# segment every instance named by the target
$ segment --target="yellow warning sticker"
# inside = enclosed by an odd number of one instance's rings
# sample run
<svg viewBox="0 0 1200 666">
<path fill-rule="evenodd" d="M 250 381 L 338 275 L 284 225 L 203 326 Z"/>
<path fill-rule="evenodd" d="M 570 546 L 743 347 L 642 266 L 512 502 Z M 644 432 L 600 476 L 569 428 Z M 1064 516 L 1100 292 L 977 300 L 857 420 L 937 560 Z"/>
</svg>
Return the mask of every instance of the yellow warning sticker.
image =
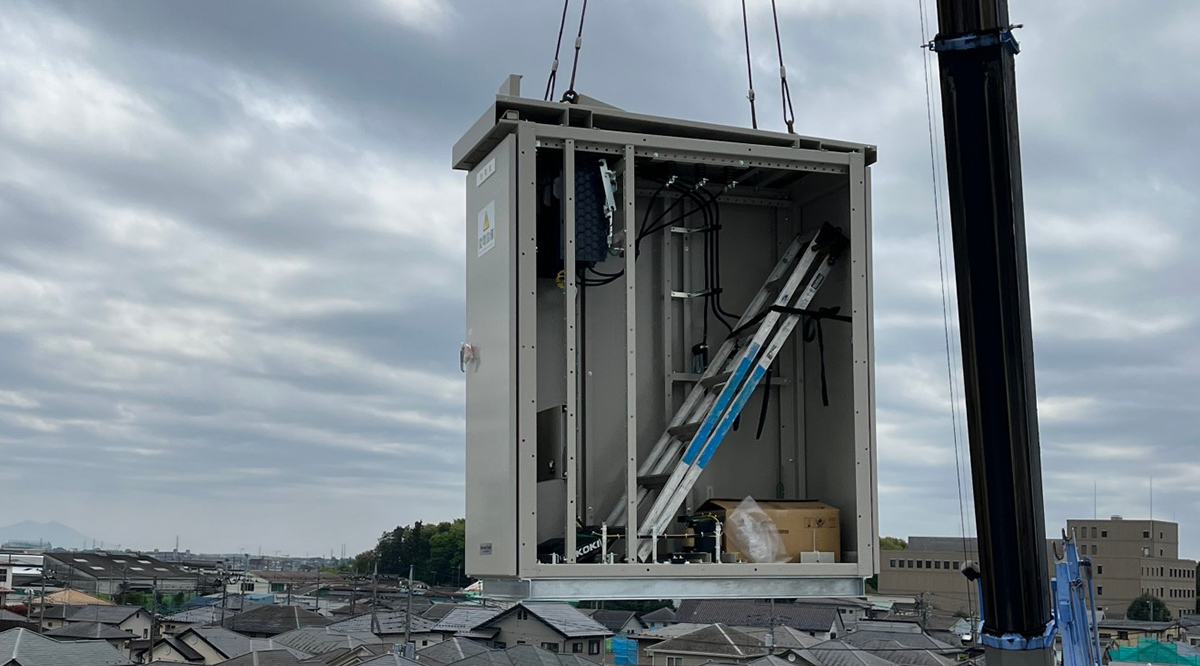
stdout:
<svg viewBox="0 0 1200 666">
<path fill-rule="evenodd" d="M 477 252 L 477 256 L 481 257 L 495 246 L 495 201 L 492 201 L 479 212 L 478 217 Z"/>
</svg>

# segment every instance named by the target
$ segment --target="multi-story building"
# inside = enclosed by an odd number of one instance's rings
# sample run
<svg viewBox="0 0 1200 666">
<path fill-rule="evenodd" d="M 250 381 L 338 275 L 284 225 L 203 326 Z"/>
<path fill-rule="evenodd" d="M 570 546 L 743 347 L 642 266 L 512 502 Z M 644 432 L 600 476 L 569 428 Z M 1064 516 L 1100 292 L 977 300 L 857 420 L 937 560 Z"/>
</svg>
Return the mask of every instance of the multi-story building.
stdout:
<svg viewBox="0 0 1200 666">
<path fill-rule="evenodd" d="M 1149 594 L 1160 598 L 1172 612 L 1172 619 L 1195 615 L 1197 561 L 1179 558 L 1178 523 L 1156 520 L 1126 520 L 1118 515 L 1106 520 L 1068 520 L 1068 530 L 1074 533 L 1081 552 L 1092 559 L 1098 606 L 1110 617 L 1123 617 L 1130 603 L 1140 595 Z"/>
<path fill-rule="evenodd" d="M 1142 594 L 1151 594 L 1165 601 L 1174 618 L 1195 615 L 1197 562 L 1178 558 L 1178 523 L 1155 520 L 1125 520 L 1118 515 L 1106 520 L 1068 520 L 1068 531 L 1075 535 L 1080 554 L 1092 559 L 1097 605 L 1109 618 L 1123 618 L 1130 603 Z M 962 561 L 978 560 L 976 540 L 953 537 L 911 537 L 907 550 L 882 550 L 878 589 L 881 594 L 918 596 L 932 608 L 945 612 L 966 615 L 978 614 L 975 585 L 968 586 L 960 571 Z M 1047 570 L 1053 577 L 1055 540 L 1047 540 Z"/>
<path fill-rule="evenodd" d="M 901 595 L 918 597 L 930 607 L 941 612 L 967 616 L 978 616 L 977 588 L 960 573 L 963 563 L 979 559 L 976 538 L 912 536 L 908 541 L 908 548 L 903 550 L 882 550 L 880 554 L 881 565 L 878 580 L 878 592 L 885 595 Z M 1054 540 L 1047 540 L 1047 568 L 1053 576 L 1054 557 L 1053 552 Z"/>
</svg>

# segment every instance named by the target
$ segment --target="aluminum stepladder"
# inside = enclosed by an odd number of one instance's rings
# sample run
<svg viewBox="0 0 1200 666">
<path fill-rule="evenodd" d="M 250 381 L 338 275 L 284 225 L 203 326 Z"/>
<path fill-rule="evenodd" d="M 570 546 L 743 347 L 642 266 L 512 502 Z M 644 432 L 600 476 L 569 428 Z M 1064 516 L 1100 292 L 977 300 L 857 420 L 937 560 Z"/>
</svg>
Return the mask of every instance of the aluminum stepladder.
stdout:
<svg viewBox="0 0 1200 666">
<path fill-rule="evenodd" d="M 789 246 L 739 321 L 733 332 L 722 345 L 638 470 L 639 484 L 637 499 L 639 505 L 649 496 L 655 484 L 662 483 L 662 488 L 643 521 L 639 536 L 650 539 L 641 541 L 637 556 L 644 561 L 655 553 L 658 538 L 666 528 L 800 319 L 801 312 L 809 306 L 846 241 L 839 230 L 826 223 L 818 232 L 797 237 Z M 621 502 L 610 515 L 609 522 L 614 524 L 624 519 L 625 503 Z M 674 462 L 674 471 L 662 481 Z"/>
</svg>

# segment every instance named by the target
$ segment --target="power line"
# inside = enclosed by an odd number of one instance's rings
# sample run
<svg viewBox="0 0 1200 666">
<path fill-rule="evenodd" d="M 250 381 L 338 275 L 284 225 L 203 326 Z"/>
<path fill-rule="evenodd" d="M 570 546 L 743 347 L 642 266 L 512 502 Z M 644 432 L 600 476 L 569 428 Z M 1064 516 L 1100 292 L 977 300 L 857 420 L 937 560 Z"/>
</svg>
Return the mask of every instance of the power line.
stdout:
<svg viewBox="0 0 1200 666">
<path fill-rule="evenodd" d="M 742 7 L 743 27 L 746 59 L 748 80 L 748 93 L 747 97 L 750 107 L 752 124 L 752 128 L 757 129 L 757 122 L 755 104 L 755 94 L 753 85 L 751 53 L 748 32 L 748 22 L 746 4 L 745 0 L 742 0 Z"/>
<path fill-rule="evenodd" d="M 947 273 L 944 255 L 943 226 L 940 201 L 940 180 L 938 176 L 936 155 L 935 124 L 932 105 L 931 76 L 929 61 L 930 57 L 929 51 L 922 49 L 930 160 L 931 181 L 932 185 L 944 330 L 944 339 L 953 442 L 955 455 L 956 478 L 960 517 L 960 527 L 964 562 L 968 560 L 966 502 L 963 486 L 963 458 L 959 436 L 956 383 L 954 377 L 950 337 L 950 322 L 947 292 Z M 918 0 L 922 44 L 928 44 L 927 19 L 927 7 L 924 0 Z M 972 596 L 971 583 L 964 578 L 967 600 L 970 609 Z"/>
<path fill-rule="evenodd" d="M 557 72 L 559 65 L 559 58 L 561 47 L 570 0 L 564 0 L 561 20 L 553 59 L 544 97 L 544 101 L 550 101 L 554 95 L 555 89 Z"/>
</svg>

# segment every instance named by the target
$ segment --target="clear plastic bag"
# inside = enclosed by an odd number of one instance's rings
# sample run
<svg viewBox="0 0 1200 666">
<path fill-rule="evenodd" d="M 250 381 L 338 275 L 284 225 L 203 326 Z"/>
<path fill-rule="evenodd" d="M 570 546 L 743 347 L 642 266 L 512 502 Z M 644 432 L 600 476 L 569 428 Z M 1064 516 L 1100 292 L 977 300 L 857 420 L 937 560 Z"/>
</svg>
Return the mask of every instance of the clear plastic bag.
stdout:
<svg viewBox="0 0 1200 666">
<path fill-rule="evenodd" d="M 738 551 L 748 561 L 754 563 L 775 563 L 789 561 L 777 528 L 773 521 L 758 505 L 752 497 L 747 496 L 726 517 L 724 529 L 729 545 L 729 549 Z"/>
</svg>

